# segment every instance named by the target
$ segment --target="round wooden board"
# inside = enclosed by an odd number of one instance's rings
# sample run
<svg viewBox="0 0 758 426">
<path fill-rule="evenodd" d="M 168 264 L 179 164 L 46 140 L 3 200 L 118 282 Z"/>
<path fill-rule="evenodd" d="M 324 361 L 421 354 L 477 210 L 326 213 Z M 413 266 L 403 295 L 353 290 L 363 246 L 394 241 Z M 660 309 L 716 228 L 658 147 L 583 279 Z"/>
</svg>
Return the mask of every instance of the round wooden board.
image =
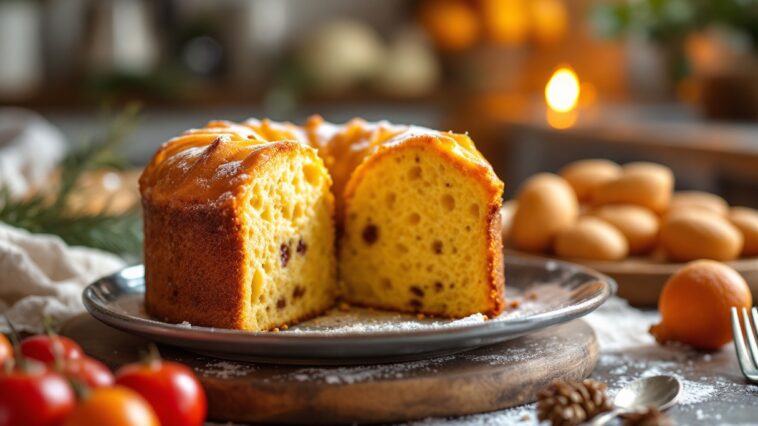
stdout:
<svg viewBox="0 0 758 426">
<path fill-rule="evenodd" d="M 588 376 L 596 366 L 598 351 L 594 331 L 580 319 L 500 344 L 453 355 L 405 363 L 342 367 L 307 367 L 255 364 L 218 360 L 163 346 L 159 350 L 165 359 L 175 360 L 188 365 L 195 371 L 207 392 L 210 419 L 224 421 L 276 423 L 317 424 L 365 422 L 392 422 L 434 417 L 463 415 L 497 410 L 533 401 L 537 392 L 555 379 L 578 380 Z M 85 314 L 66 322 L 61 333 L 79 342 L 87 353 L 115 369 L 124 364 L 135 361 L 146 347 L 147 340 L 110 328 Z"/>
<path fill-rule="evenodd" d="M 570 261 L 587 267 L 613 278 L 618 284 L 617 295 L 629 301 L 631 305 L 647 307 L 657 306 L 660 293 L 667 279 L 682 267 L 685 263 L 670 263 L 655 258 L 635 257 L 615 262 L 605 261 L 593 261 L 578 259 L 558 259 L 565 261 Z M 753 294 L 758 294 L 758 258 L 745 258 L 724 263 L 733 268 L 745 278 Z M 523 252 L 508 248 L 504 251 L 506 255 L 513 255 L 530 258 L 550 259 L 550 256 Z"/>
</svg>

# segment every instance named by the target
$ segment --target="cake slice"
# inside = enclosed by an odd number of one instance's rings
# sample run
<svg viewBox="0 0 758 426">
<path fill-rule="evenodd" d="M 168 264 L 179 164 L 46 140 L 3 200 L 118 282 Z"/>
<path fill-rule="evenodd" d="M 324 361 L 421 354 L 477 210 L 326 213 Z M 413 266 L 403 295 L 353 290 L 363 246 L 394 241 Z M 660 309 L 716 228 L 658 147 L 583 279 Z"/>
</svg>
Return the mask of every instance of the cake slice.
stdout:
<svg viewBox="0 0 758 426">
<path fill-rule="evenodd" d="M 339 266 L 343 295 L 348 302 L 379 308 L 460 318 L 477 312 L 492 316 L 499 314 L 503 308 L 504 287 L 499 215 L 503 185 L 467 136 L 411 127 L 376 145 L 351 175 L 343 195 L 343 219 Z"/>
<path fill-rule="evenodd" d="M 503 185 L 468 136 L 385 122 L 371 123 L 358 119 L 336 126 L 313 116 L 305 126 L 251 119 L 240 125 L 218 120 L 165 143 L 140 177 L 145 229 L 146 310 L 153 316 L 168 322 L 259 331 L 290 325 L 326 311 L 339 297 L 357 305 L 458 318 L 480 312 L 494 317 L 504 309 L 504 284 L 499 215 Z M 337 265 L 341 286 L 337 285 Z"/>
<path fill-rule="evenodd" d="M 189 132 L 164 144 L 143 173 L 140 182 L 144 212 L 146 297 L 145 304 L 148 313 L 162 320 L 176 323 L 186 321 L 196 325 L 252 330 L 267 330 L 317 315 L 333 305 L 337 293 L 333 196 L 330 191 L 331 179 L 316 150 L 301 143 L 286 140 L 271 142 L 250 128 L 225 122 L 212 122 L 205 128 Z"/>
</svg>

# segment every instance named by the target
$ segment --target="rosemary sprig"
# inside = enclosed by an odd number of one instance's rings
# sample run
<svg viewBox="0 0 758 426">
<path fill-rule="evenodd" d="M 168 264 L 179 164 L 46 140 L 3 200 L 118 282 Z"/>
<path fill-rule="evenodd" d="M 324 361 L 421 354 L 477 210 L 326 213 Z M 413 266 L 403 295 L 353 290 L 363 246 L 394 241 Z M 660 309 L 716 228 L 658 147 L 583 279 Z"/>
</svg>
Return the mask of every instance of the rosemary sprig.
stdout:
<svg viewBox="0 0 758 426">
<path fill-rule="evenodd" d="M 20 199 L 14 199 L 6 188 L 0 188 L 0 221 L 36 233 L 47 233 L 57 235 L 70 245 L 81 245 L 105 250 L 122 256 L 130 261 L 138 259 L 141 254 L 142 223 L 136 206 L 124 212 L 111 213 L 104 209 L 95 213 L 71 208 L 69 201 L 71 194 L 76 191 L 77 182 L 85 172 L 106 167 L 118 169 L 123 169 L 127 164 L 114 150 L 132 131 L 138 120 L 139 108 L 131 104 L 111 120 L 105 132 L 69 152 L 60 165 L 60 177 L 56 184 Z"/>
</svg>

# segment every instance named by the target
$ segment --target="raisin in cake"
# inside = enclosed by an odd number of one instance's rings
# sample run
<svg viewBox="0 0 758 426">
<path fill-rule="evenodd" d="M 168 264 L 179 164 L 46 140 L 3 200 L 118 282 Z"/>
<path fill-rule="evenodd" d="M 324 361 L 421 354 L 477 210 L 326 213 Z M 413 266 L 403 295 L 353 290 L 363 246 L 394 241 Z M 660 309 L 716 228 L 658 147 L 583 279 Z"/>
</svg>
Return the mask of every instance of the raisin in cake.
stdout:
<svg viewBox="0 0 758 426">
<path fill-rule="evenodd" d="M 260 331 L 292 323 L 325 310 L 338 297 L 355 304 L 393 310 L 459 317 L 479 312 L 495 316 L 503 310 L 504 287 L 499 214 L 503 185 L 467 136 L 412 126 L 398 126 L 386 122 L 370 123 L 357 119 L 343 125 L 333 125 L 313 116 L 304 126 L 253 119 L 241 124 L 215 122 L 164 144 L 144 173 L 140 183 L 145 211 L 146 306 L 151 314 L 171 321 Z M 338 267 L 340 286 L 336 284 L 335 263 Z"/>
</svg>

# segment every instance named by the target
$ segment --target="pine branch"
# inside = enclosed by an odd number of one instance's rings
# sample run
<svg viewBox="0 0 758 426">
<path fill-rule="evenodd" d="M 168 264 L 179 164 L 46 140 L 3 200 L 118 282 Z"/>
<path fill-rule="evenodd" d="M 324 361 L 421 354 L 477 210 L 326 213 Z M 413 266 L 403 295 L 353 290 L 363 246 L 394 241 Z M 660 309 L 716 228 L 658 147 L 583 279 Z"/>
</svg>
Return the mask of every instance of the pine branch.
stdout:
<svg viewBox="0 0 758 426">
<path fill-rule="evenodd" d="M 142 242 L 141 221 L 137 207 L 118 213 L 109 213 L 105 209 L 92 213 L 72 209 L 69 202 L 71 194 L 76 191 L 77 183 L 84 173 L 104 167 L 123 169 L 127 164 L 115 151 L 116 147 L 122 143 L 132 131 L 138 120 L 138 106 L 128 106 L 121 113 L 111 120 L 105 132 L 79 147 L 70 151 L 61 163 L 59 183 L 46 191 L 41 191 L 21 199 L 14 199 L 6 188 L 0 188 L 0 221 L 36 233 L 45 233 L 57 235 L 70 245 L 81 245 L 105 250 L 125 257 L 129 260 L 136 260 L 141 256 Z"/>
</svg>

